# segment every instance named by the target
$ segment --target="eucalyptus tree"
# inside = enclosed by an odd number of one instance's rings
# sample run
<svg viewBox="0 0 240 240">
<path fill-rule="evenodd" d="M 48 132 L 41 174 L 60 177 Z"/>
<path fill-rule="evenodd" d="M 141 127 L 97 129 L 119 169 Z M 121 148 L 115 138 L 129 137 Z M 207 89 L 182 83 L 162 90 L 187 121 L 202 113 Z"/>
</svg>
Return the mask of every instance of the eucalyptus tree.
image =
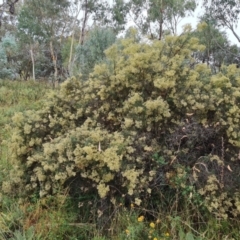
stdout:
<svg viewBox="0 0 240 240">
<path fill-rule="evenodd" d="M 129 19 L 129 17 L 128 19 L 131 3 L 132 2 L 121 0 L 113 0 L 111 4 L 110 4 L 106 1 L 101 3 L 99 10 L 96 12 L 94 20 L 98 22 L 102 26 L 113 29 L 113 31 L 117 34 L 126 29 Z"/>
<path fill-rule="evenodd" d="M 209 22 L 208 23 L 202 20 L 198 25 L 197 29 L 193 32 L 193 35 L 199 39 L 199 42 L 205 46 L 205 50 L 201 52 L 199 52 L 196 56 L 199 61 L 203 63 L 205 63 L 209 66 L 217 62 L 222 62 L 222 60 L 218 59 L 218 60 L 215 58 L 216 54 L 220 57 L 219 54 L 222 50 L 228 46 L 228 40 L 225 32 L 221 31 Z M 221 58 L 224 57 L 223 55 Z"/>
<path fill-rule="evenodd" d="M 160 40 L 163 38 L 164 30 L 168 30 L 173 34 L 177 34 L 177 27 L 181 19 L 194 11 L 196 7 L 196 3 L 195 0 L 132 0 L 129 2 L 130 6 L 130 16 L 134 22 L 144 35 L 145 34 L 150 35 L 151 38 L 157 38 Z"/>
<path fill-rule="evenodd" d="M 24 5 L 21 10 L 18 20 L 18 35 L 20 39 L 29 44 L 30 48 L 32 62 L 34 65 L 34 55 L 32 49 L 33 44 L 37 42 L 41 44 L 45 44 L 49 49 L 54 70 L 54 84 L 57 84 L 58 80 L 58 65 L 59 61 L 58 56 L 60 46 L 62 38 L 69 32 L 68 24 L 71 18 L 68 14 L 69 1 L 65 0 L 44 0 L 40 1 L 36 0 L 26 0 Z"/>
<path fill-rule="evenodd" d="M 194 54 L 196 59 L 201 62 L 206 64 L 211 67 L 212 70 L 216 73 L 221 69 L 222 65 L 239 64 L 240 50 L 238 46 L 231 43 L 226 32 L 223 28 L 219 28 L 218 24 L 208 16 L 210 15 L 206 13 L 198 19 L 200 20 L 196 30 L 192 34 L 199 39 L 199 42 L 205 46 L 205 50 Z"/>
<path fill-rule="evenodd" d="M 203 5 L 211 21 L 215 22 L 216 25 L 229 29 L 231 31 L 238 41 L 240 44 L 240 35 L 237 31 L 237 27 L 239 19 L 240 9 L 240 1 L 238 0 L 204 0 L 204 5 Z"/>
<path fill-rule="evenodd" d="M 66 53 L 67 46 L 69 45 L 69 37 L 65 45 L 64 53 L 65 61 L 67 60 L 67 68 L 70 76 L 72 76 L 74 63 L 76 59 L 74 53 L 76 45 L 76 40 L 80 46 L 84 44 L 87 33 L 93 24 L 98 24 L 102 26 L 104 24 L 103 21 L 106 17 L 110 6 L 107 0 L 106 1 L 98 0 L 74 0 L 70 1 L 70 4 L 68 10 L 73 19 L 69 23 L 69 31 L 70 40 L 69 53 Z"/>
</svg>

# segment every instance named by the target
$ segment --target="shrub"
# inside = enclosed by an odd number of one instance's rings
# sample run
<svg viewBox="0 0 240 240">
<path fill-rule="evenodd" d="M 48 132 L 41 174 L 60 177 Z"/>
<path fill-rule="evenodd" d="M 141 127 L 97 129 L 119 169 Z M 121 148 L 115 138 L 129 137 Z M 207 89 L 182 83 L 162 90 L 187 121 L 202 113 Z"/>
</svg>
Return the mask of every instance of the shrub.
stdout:
<svg viewBox="0 0 240 240">
<path fill-rule="evenodd" d="M 210 70 L 205 64 L 194 65 L 190 54 L 203 48 L 195 38 L 190 38 L 187 29 L 185 34 L 178 37 L 168 36 L 162 41 L 154 41 L 149 44 L 136 42 L 132 39 L 125 39 L 106 50 L 107 63 L 97 65 L 87 82 L 72 78 L 63 83 L 59 92 L 52 93 L 45 105 L 40 111 L 30 111 L 16 114 L 13 119 L 13 133 L 10 145 L 12 153 L 12 163 L 15 167 L 9 181 L 3 183 L 2 190 L 10 194 L 29 193 L 35 192 L 41 197 L 51 194 L 66 186 L 71 188 L 71 180 L 78 180 L 79 186 L 71 191 L 79 191 L 83 194 L 93 190 L 97 191 L 100 197 L 114 203 L 117 196 L 127 196 L 138 205 L 148 200 L 152 192 L 163 191 L 163 185 L 190 195 L 196 190 L 198 198 L 202 194 L 203 202 L 209 210 L 221 217 L 226 217 L 229 211 L 235 215 L 239 214 L 238 181 L 234 176 L 238 175 L 239 166 L 238 162 L 239 132 L 239 70 L 233 65 L 224 68 L 216 75 L 212 75 Z"/>
</svg>

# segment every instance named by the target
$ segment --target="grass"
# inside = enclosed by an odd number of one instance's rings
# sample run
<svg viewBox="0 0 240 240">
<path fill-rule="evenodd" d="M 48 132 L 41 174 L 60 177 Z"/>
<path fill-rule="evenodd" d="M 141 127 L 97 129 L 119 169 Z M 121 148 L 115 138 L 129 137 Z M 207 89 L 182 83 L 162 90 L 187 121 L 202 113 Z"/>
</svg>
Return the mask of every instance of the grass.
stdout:
<svg viewBox="0 0 240 240">
<path fill-rule="evenodd" d="M 156 193 L 151 199 L 140 207 L 132 204 L 125 206 L 123 199 L 119 199 L 118 203 L 103 212 L 100 207 L 102 202 L 94 195 L 86 195 L 73 198 L 66 192 L 61 191 L 55 196 L 49 196 L 40 200 L 34 195 L 30 196 L 28 201 L 23 199 L 0 195 L 0 239 L 29 240 L 33 239 L 50 240 L 86 240 L 90 239 L 97 240 L 144 240 L 148 239 L 157 240 L 163 239 L 190 240 L 221 240 L 240 239 L 239 219 L 228 219 L 230 220 L 217 219 L 201 207 L 201 199 L 197 199 L 197 196 L 190 197 L 175 190 L 166 189 L 162 192 Z M 9 177 L 8 173 L 12 166 L 9 161 L 9 150 L 6 143 L 11 133 L 11 129 L 6 127 L 11 121 L 12 116 L 17 112 L 34 109 L 38 109 L 42 106 L 45 94 L 50 90 L 49 86 L 32 82 L 22 82 L 0 81 L 0 183 L 5 179 Z"/>
<path fill-rule="evenodd" d="M 8 174 L 8 170 L 12 167 L 9 161 L 9 151 L 5 143 L 10 135 L 11 133 L 10 129 L 6 126 L 11 122 L 11 119 L 16 112 L 21 112 L 26 110 L 35 109 L 39 109 L 43 103 L 44 95 L 50 90 L 48 84 L 40 84 L 35 82 L 29 81 L 30 82 L 16 81 L 0 80 L 0 158 L 1 156 L 0 167 L 1 171 L 0 178 L 0 182 L 4 176 Z"/>
<path fill-rule="evenodd" d="M 30 109 L 37 109 L 41 107 L 41 100 L 43 99 L 46 92 L 49 91 L 49 86 L 46 84 L 41 84 L 34 82 L 10 81 L 4 80 L 0 80 L 0 127 L 9 122 L 11 118 L 15 112 L 19 112 Z"/>
</svg>

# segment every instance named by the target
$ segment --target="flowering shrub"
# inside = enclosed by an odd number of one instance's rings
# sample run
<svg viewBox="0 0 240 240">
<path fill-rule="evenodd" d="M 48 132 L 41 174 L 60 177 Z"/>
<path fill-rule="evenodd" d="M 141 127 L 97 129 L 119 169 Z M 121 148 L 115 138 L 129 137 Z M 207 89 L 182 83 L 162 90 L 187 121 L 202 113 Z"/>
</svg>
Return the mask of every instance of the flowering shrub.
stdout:
<svg viewBox="0 0 240 240">
<path fill-rule="evenodd" d="M 187 33 L 178 37 L 168 36 L 162 41 L 154 41 L 150 44 L 136 42 L 132 39 L 125 39 L 119 44 L 114 45 L 106 51 L 107 63 L 96 66 L 87 83 L 73 77 L 63 83 L 59 92 L 52 93 L 47 100 L 45 105 L 40 111 L 19 113 L 13 118 L 13 132 L 10 146 L 12 153 L 11 160 L 14 167 L 9 181 L 3 183 L 2 190 L 10 194 L 37 192 L 41 197 L 50 194 L 54 194 L 59 188 L 63 188 L 72 179 L 78 179 L 80 190 L 84 193 L 91 189 L 95 189 L 101 198 L 113 199 L 117 196 L 128 195 L 134 203 L 140 205 L 142 200 L 150 197 L 153 190 L 160 190 L 163 185 L 191 194 L 194 188 L 202 197 L 209 196 L 205 203 L 210 211 L 225 217 L 229 210 L 235 215 L 239 214 L 239 181 L 232 176 L 237 176 L 239 168 L 238 148 L 240 144 L 239 120 L 240 116 L 240 71 L 233 65 L 223 68 L 221 72 L 212 76 L 206 64 L 195 65 L 191 55 L 194 51 L 200 51 L 204 48 Z"/>
</svg>

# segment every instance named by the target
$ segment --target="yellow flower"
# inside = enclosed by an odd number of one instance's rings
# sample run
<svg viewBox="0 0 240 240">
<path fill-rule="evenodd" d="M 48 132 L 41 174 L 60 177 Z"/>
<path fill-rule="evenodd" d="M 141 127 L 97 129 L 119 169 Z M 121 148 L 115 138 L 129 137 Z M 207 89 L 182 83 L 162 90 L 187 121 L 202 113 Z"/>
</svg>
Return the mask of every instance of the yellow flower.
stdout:
<svg viewBox="0 0 240 240">
<path fill-rule="evenodd" d="M 144 216 L 140 216 L 139 218 L 138 216 L 138 222 L 142 222 L 144 220 Z"/>
<path fill-rule="evenodd" d="M 134 208 L 134 204 L 131 204 L 131 208 Z"/>
<path fill-rule="evenodd" d="M 152 222 L 151 221 L 150 226 L 151 228 L 155 228 L 155 224 Z"/>
<path fill-rule="evenodd" d="M 158 240 L 155 236 L 153 240 Z"/>
<path fill-rule="evenodd" d="M 165 234 L 166 237 L 169 237 L 170 235 L 167 231 Z"/>
<path fill-rule="evenodd" d="M 128 236 L 130 233 L 130 232 L 127 228 L 125 231 Z"/>
</svg>

